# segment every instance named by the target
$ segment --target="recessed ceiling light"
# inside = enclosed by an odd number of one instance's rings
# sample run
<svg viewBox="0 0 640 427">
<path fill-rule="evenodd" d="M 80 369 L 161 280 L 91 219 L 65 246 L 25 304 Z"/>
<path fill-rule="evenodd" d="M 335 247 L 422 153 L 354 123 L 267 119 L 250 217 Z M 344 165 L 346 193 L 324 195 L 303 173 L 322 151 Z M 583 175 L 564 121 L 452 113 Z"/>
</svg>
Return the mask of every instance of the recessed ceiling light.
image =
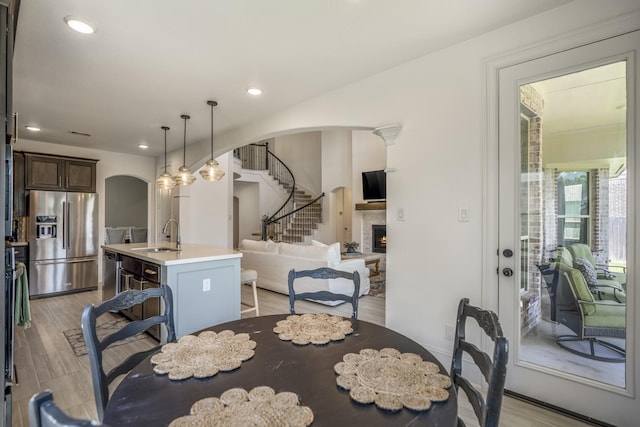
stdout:
<svg viewBox="0 0 640 427">
<path fill-rule="evenodd" d="M 94 33 L 94 29 L 88 24 L 73 17 L 68 16 L 64 18 L 65 23 L 71 28 L 76 31 L 85 34 L 90 34 Z"/>
<path fill-rule="evenodd" d="M 150 147 L 145 143 L 142 143 L 138 144 L 138 146 L 140 149 L 147 149 Z"/>
<path fill-rule="evenodd" d="M 247 91 L 250 95 L 257 96 L 262 94 L 262 90 L 258 88 L 248 88 Z"/>
<path fill-rule="evenodd" d="M 39 127 L 33 126 L 25 126 L 26 129 L 30 131 L 37 132 L 39 132 L 41 129 Z"/>
</svg>

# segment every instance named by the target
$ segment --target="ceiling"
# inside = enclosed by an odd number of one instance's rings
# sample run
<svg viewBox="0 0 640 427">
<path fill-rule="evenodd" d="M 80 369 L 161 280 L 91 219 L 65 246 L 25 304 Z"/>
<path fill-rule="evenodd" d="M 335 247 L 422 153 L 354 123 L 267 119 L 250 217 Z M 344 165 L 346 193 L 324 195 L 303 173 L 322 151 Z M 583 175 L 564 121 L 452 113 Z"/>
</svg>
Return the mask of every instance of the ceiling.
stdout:
<svg viewBox="0 0 640 427">
<path fill-rule="evenodd" d="M 190 114 L 186 136 L 187 144 L 209 140 L 211 125 L 209 99 L 218 101 L 214 116 L 215 133 L 223 132 L 434 51 L 564 4 L 569 0 L 268 0 L 81 0 L 23 0 L 20 9 L 14 55 L 14 110 L 19 113 L 21 138 L 53 143 L 154 156 L 161 155 L 163 148 L 162 125 L 169 126 L 168 151 L 182 147 L 184 128 L 180 114 Z M 95 28 L 95 34 L 85 35 L 73 31 L 62 21 L 67 15 L 82 19 Z M 259 86 L 264 94 L 256 98 L 247 94 L 246 87 Z M 40 132 L 25 131 L 26 124 L 40 127 Z M 144 152 L 137 147 L 146 142 L 150 147 Z"/>
</svg>

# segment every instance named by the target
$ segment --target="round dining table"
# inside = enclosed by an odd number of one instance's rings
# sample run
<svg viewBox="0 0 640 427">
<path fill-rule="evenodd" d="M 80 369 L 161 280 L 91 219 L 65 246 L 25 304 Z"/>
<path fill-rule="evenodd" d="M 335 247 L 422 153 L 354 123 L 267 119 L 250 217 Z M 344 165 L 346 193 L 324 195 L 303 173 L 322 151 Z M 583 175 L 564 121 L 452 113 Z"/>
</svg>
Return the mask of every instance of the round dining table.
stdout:
<svg viewBox="0 0 640 427">
<path fill-rule="evenodd" d="M 441 374 L 449 374 L 432 354 L 416 342 L 393 330 L 361 320 L 351 319 L 353 332 L 341 340 L 322 345 L 297 345 L 290 341 L 281 340 L 273 330 L 279 320 L 287 319 L 287 314 L 246 318 L 217 325 L 207 329 L 216 332 L 231 330 L 236 334 L 247 333 L 256 344 L 254 356 L 243 362 L 239 368 L 228 372 L 220 372 L 209 378 L 200 379 L 170 380 L 168 376 L 154 373 L 150 358 L 145 359 L 126 376 L 114 391 L 107 404 L 103 422 L 111 426 L 167 426 L 175 419 L 189 414 L 191 406 L 196 402 L 207 397 L 218 397 L 228 389 L 242 388 L 248 391 L 259 386 L 269 386 L 277 393 L 286 391 L 297 394 L 301 405 L 309 407 L 313 413 L 313 426 L 436 426 L 447 427 L 457 425 L 457 395 L 453 386 L 446 388 L 450 395 L 446 401 L 432 403 L 430 409 L 419 411 L 403 408 L 395 412 L 381 409 L 374 404 L 360 404 L 351 399 L 349 392 L 337 386 L 334 367 L 348 353 L 358 353 L 363 349 L 378 349 L 393 348 L 402 353 L 415 353 L 425 361 L 434 362 L 439 366 Z"/>
</svg>

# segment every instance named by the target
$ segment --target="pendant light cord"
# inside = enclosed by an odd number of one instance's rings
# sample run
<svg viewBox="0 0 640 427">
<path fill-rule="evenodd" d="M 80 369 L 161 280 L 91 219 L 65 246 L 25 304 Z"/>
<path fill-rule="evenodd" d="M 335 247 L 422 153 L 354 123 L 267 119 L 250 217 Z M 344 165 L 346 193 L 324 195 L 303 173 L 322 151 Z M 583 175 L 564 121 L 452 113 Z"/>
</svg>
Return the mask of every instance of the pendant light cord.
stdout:
<svg viewBox="0 0 640 427">
<path fill-rule="evenodd" d="M 214 106 L 215 105 L 211 104 L 211 157 L 213 160 L 213 112 Z"/>
<path fill-rule="evenodd" d="M 190 116 L 186 115 L 181 115 L 181 119 L 182 117 L 184 120 L 184 126 L 183 145 L 183 166 L 187 167 L 186 166 L 186 123 Z"/>
<path fill-rule="evenodd" d="M 167 173 L 167 131 L 169 128 L 165 126 L 163 127 L 164 133 L 164 172 Z"/>
<path fill-rule="evenodd" d="M 213 151 L 214 147 L 213 142 L 213 117 L 214 107 L 218 105 L 217 101 L 210 100 L 206 102 L 208 103 L 207 104 L 211 106 L 211 160 L 213 160 Z"/>
</svg>

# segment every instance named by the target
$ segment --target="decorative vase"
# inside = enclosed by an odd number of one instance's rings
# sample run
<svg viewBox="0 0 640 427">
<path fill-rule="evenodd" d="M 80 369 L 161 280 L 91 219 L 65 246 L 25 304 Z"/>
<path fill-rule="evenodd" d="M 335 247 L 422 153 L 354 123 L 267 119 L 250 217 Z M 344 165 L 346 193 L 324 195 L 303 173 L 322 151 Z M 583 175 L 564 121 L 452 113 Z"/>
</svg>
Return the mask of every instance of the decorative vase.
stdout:
<svg viewBox="0 0 640 427">
<path fill-rule="evenodd" d="M 355 247 L 351 246 L 347 248 L 347 253 L 355 253 L 357 252 Z"/>
</svg>

